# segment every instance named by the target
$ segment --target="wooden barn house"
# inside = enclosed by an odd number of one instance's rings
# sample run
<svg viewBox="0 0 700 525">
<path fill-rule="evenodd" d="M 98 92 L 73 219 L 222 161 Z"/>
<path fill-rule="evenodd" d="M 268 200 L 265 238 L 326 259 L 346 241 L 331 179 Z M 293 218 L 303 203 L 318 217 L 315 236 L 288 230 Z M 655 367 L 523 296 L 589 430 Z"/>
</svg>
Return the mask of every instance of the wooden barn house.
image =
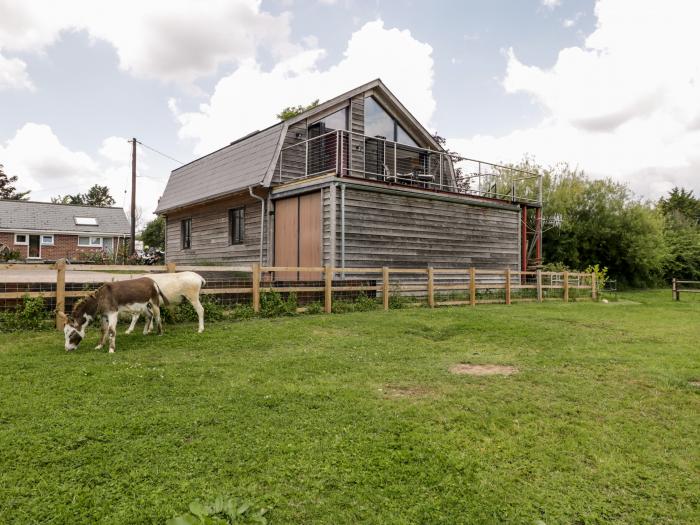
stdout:
<svg viewBox="0 0 700 525">
<path fill-rule="evenodd" d="M 408 267 L 520 269 L 539 257 L 540 244 L 536 232 L 540 224 L 541 201 L 532 174 L 510 172 L 504 185 L 505 168 L 480 161 L 464 160 L 467 173 L 457 178 L 451 157 L 380 80 L 374 80 L 269 128 L 255 132 L 173 171 L 155 212 L 166 217 L 166 260 L 185 264 L 220 263 L 315 267 L 328 264 L 337 267 Z M 316 278 L 303 273 L 278 275 L 285 280 Z"/>
</svg>

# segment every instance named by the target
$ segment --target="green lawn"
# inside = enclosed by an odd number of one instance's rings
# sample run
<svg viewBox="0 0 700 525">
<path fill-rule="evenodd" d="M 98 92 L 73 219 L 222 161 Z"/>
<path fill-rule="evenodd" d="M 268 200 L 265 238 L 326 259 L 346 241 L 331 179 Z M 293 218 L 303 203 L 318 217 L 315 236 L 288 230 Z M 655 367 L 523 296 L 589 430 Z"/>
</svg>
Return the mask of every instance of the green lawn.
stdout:
<svg viewBox="0 0 700 525">
<path fill-rule="evenodd" d="M 187 510 L 189 501 L 225 494 L 273 509 L 267 515 L 271 523 L 580 523 L 700 523 L 700 389 L 688 381 L 700 381 L 700 300 L 670 301 L 670 291 L 626 294 L 617 304 L 556 303 L 404 310 L 210 324 L 203 335 L 196 334 L 194 325 L 167 326 L 164 337 L 118 334 L 116 355 L 92 350 L 99 336 L 95 328 L 77 352 L 65 353 L 62 333 L 0 334 L 0 523 L 160 523 Z M 509 377 L 471 377 L 450 375 L 449 366 L 459 362 L 515 365 L 521 372 Z"/>
</svg>

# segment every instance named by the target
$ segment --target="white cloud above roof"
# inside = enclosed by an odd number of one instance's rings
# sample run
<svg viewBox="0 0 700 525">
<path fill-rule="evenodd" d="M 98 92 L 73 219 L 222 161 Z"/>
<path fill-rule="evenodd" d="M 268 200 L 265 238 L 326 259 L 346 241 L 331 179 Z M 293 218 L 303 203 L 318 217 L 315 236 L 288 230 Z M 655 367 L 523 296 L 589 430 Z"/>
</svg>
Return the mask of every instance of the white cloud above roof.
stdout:
<svg viewBox="0 0 700 525">
<path fill-rule="evenodd" d="M 34 86 L 30 79 L 26 69 L 26 63 L 18 58 L 7 58 L 0 54 L 0 91 L 8 89 L 23 89 L 34 90 Z"/>
<path fill-rule="evenodd" d="M 215 72 L 220 65 L 227 63 L 237 63 L 255 56 L 258 47 L 264 45 L 274 56 L 282 57 L 298 51 L 297 47 L 289 43 L 290 27 L 290 15 L 286 13 L 274 16 L 261 10 L 261 0 L 208 0 L 195 9 L 190 0 L 122 0 L 118 1 L 66 0 L 59 2 L 52 0 L 5 0 L 0 5 L 0 51 L 6 54 L 10 52 L 41 53 L 61 38 L 62 32 L 85 31 L 93 38 L 105 41 L 113 46 L 118 56 L 121 69 L 137 76 L 186 83 Z M 0 61 L 0 87 L 7 66 Z M 21 64 L 12 62 L 13 69 L 21 68 Z M 17 87 L 30 87 L 25 80 Z"/>
<path fill-rule="evenodd" d="M 675 0 L 659 3 L 628 0 L 601 0 L 596 4 L 597 28 L 586 38 L 584 46 L 561 49 L 555 64 L 550 68 L 528 65 L 518 59 L 516 50 L 510 50 L 503 86 L 508 93 L 525 93 L 544 110 L 545 116 L 539 124 L 531 128 L 517 129 L 503 136 L 477 136 L 467 139 L 451 139 L 452 147 L 470 156 L 506 161 L 517 161 L 527 152 L 543 163 L 566 161 L 578 165 L 594 176 L 610 176 L 620 181 L 629 181 L 632 189 L 654 198 L 677 184 L 700 189 L 700 75 L 700 35 L 695 24 L 700 18 L 700 4 Z"/>
<path fill-rule="evenodd" d="M 316 98 L 324 101 L 376 78 L 381 78 L 392 91 L 422 124 L 428 125 L 435 109 L 436 103 L 432 93 L 433 75 L 432 47 L 414 38 L 409 31 L 386 27 L 380 19 L 365 24 L 351 36 L 341 60 L 325 69 L 318 65 L 326 53 L 320 48 L 303 50 L 279 62 L 269 71 L 264 70 L 259 63 L 253 60 L 246 61 L 234 72 L 218 82 L 208 102 L 200 106 L 198 111 L 181 113 L 175 100 L 170 100 L 169 105 L 181 126 L 179 133 L 181 138 L 194 140 L 196 154 L 204 154 L 253 131 L 264 128 L 276 122 L 275 116 L 283 107 L 309 103 Z"/>
</svg>

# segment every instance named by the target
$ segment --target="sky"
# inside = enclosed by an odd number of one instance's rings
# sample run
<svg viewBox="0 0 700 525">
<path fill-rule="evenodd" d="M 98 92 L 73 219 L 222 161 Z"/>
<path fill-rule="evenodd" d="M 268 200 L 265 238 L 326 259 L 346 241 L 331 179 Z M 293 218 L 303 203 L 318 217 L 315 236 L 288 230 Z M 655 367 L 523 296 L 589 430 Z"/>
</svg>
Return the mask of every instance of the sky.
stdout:
<svg viewBox="0 0 700 525">
<path fill-rule="evenodd" d="M 676 185 L 700 192 L 700 32 L 695 26 L 700 17 L 700 2 L 676 0 L 464 0 L 460 1 L 362 0 L 119 0 L 0 0 L 0 161 L 6 173 L 19 176 L 19 189 L 30 189 L 33 201 L 85 191 L 95 183 L 108 185 L 119 206 L 128 205 L 130 197 L 130 137 L 139 139 L 137 201 L 145 219 L 150 218 L 171 170 L 251 132 L 272 125 L 281 108 L 331 97 L 378 77 L 428 129 L 448 138 L 448 146 L 465 156 L 498 163 L 517 162 L 526 156 L 545 166 L 566 162 L 596 178 L 608 177 L 628 185 L 641 199 L 656 199 Z"/>
</svg>

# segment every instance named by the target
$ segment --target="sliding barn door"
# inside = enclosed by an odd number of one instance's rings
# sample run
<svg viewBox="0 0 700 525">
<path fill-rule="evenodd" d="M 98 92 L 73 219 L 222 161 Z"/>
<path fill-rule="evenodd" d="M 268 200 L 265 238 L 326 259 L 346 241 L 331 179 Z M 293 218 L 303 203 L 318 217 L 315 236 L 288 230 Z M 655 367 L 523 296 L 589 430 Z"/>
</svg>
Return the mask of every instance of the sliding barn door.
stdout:
<svg viewBox="0 0 700 525">
<path fill-rule="evenodd" d="M 275 266 L 296 267 L 320 267 L 322 263 L 322 233 L 321 229 L 322 219 L 322 210 L 321 191 L 279 200 L 275 204 Z M 284 271 L 276 273 L 276 280 L 321 280 L 321 272 L 298 272 Z"/>
</svg>

